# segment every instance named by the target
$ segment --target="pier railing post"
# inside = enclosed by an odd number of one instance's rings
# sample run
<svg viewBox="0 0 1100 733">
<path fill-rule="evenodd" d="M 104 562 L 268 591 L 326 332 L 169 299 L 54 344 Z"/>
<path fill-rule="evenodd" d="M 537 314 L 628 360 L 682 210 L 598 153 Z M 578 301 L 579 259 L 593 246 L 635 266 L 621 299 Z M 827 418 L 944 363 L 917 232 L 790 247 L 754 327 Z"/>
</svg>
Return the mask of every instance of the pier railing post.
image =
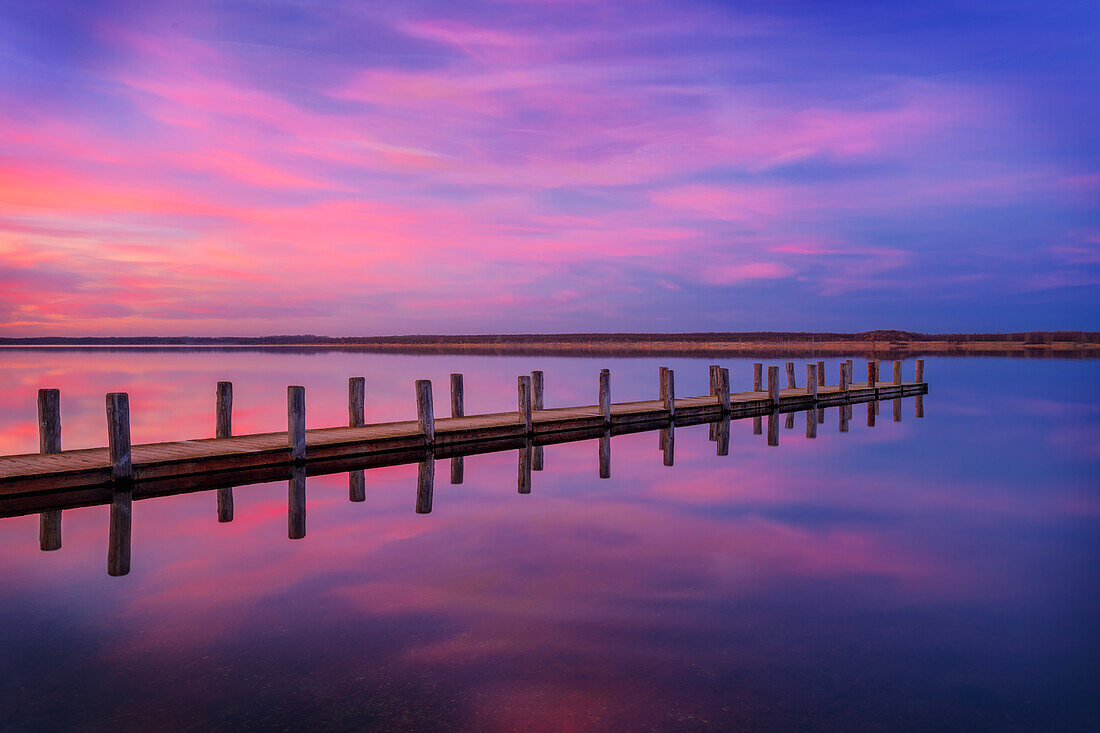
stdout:
<svg viewBox="0 0 1100 733">
<path fill-rule="evenodd" d="M 216 438 L 228 438 L 232 436 L 232 421 L 233 389 L 232 382 L 224 381 L 218 381 L 216 389 Z"/>
<path fill-rule="evenodd" d="M 919 384 L 924 382 L 924 359 L 917 359 L 915 363 L 915 374 L 914 381 Z"/>
<path fill-rule="evenodd" d="M 306 456 L 305 427 L 305 388 L 301 386 L 287 386 L 288 442 L 291 460 L 296 462 L 304 460 Z"/>
<path fill-rule="evenodd" d="M 365 377 L 351 377 L 348 385 L 349 393 L 349 427 L 361 427 L 365 426 Z"/>
<path fill-rule="evenodd" d="M 752 392 L 758 392 L 762 391 L 762 371 L 763 367 L 762 363 L 753 363 L 753 383 Z"/>
<path fill-rule="evenodd" d="M 723 415 L 727 415 L 730 411 L 730 390 L 729 371 L 725 368 L 720 368 L 718 372 L 717 393 L 719 407 Z"/>
<path fill-rule="evenodd" d="M 598 396 L 599 412 L 605 424 L 610 424 L 611 418 L 610 370 L 606 369 L 602 369 L 599 376 L 599 385 Z"/>
<path fill-rule="evenodd" d="M 532 411 L 540 411 L 544 410 L 544 371 L 531 371 L 531 389 Z"/>
<path fill-rule="evenodd" d="M 47 454 L 60 453 L 61 449 L 60 394 L 59 389 L 38 389 L 38 417 L 40 444 L 40 453 Z M 61 519 L 62 515 L 60 510 L 50 510 L 40 513 L 39 524 L 40 547 L 41 551 L 54 551 L 61 548 Z"/>
<path fill-rule="evenodd" d="M 893 385 L 898 386 L 902 384 L 902 362 L 896 359 L 893 363 Z"/>
<path fill-rule="evenodd" d="M 431 380 L 417 380 L 415 384 L 417 411 L 418 429 L 424 435 L 426 444 L 433 445 L 435 440 L 435 430 Z"/>
<path fill-rule="evenodd" d="M 778 407 L 778 402 L 779 398 L 778 393 L 779 389 L 778 382 L 778 366 L 769 366 L 767 374 L 768 376 L 768 398 L 772 403 L 772 407 Z"/>
<path fill-rule="evenodd" d="M 464 417 L 464 392 L 463 375 L 460 373 L 452 373 L 450 376 L 450 389 L 451 417 L 458 418 Z"/>
<path fill-rule="evenodd" d="M 116 481 L 128 481 L 134 478 L 131 455 L 130 423 L 128 393 L 107 393 L 106 398 L 106 415 L 107 419 L 109 456 L 111 465 L 111 480 Z"/>
<path fill-rule="evenodd" d="M 796 389 L 795 370 L 795 366 L 793 362 L 786 362 L 785 364 L 787 380 L 787 389 Z"/>
<path fill-rule="evenodd" d="M 520 421 L 523 426 L 524 434 L 531 434 L 533 430 L 531 388 L 531 376 L 519 376 L 517 380 L 518 412 Z"/>
<path fill-rule="evenodd" d="M 807 393 L 816 399 L 818 392 L 818 366 L 815 364 L 806 364 L 806 373 Z"/>
</svg>

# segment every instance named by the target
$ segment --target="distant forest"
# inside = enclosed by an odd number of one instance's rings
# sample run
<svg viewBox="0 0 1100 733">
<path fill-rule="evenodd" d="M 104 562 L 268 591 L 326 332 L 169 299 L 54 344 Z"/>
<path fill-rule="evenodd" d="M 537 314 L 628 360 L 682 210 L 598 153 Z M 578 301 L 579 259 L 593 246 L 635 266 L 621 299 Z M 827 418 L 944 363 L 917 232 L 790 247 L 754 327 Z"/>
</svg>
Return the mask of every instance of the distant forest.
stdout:
<svg viewBox="0 0 1100 733">
<path fill-rule="evenodd" d="M 357 337 L 337 337 L 310 335 L 281 335 L 258 337 L 202 337 L 168 336 L 112 337 L 0 337 L 0 345 L 15 346 L 83 345 L 94 346 L 316 346 L 427 345 L 436 344 L 519 345 L 551 342 L 561 344 L 628 344 L 632 342 L 697 343 L 730 342 L 768 344 L 830 342 L 888 342 L 902 344 L 909 342 L 944 342 L 952 344 L 1007 342 L 1040 345 L 1059 343 L 1100 344 L 1100 332 L 1074 331 L 1037 331 L 1002 333 L 949 333 L 935 334 L 890 330 L 854 333 L 810 332 L 707 332 L 685 333 L 573 333 L 551 334 L 449 335 L 408 335 Z"/>
</svg>

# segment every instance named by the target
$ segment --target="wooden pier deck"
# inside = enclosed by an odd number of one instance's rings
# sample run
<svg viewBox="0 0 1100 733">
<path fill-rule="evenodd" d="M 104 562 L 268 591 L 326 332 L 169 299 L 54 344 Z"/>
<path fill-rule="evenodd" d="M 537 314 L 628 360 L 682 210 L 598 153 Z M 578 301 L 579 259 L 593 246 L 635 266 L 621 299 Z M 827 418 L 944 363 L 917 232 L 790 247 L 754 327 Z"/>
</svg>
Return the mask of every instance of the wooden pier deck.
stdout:
<svg viewBox="0 0 1100 733">
<path fill-rule="evenodd" d="M 925 394 L 928 386 L 922 381 L 901 382 L 895 371 L 895 381 L 825 386 L 779 389 L 774 367 L 768 370 L 770 390 L 729 394 L 727 411 L 721 385 L 713 395 L 608 404 L 609 418 L 602 413 L 600 405 L 532 410 L 528 401 L 529 427 L 525 419 L 522 377 L 520 411 L 434 419 L 427 399 L 429 427 L 426 431 L 423 413 L 418 420 L 305 430 L 303 414 L 299 419 L 304 438 L 304 451 L 294 449 L 293 427 L 287 431 L 129 446 L 128 414 L 125 418 L 125 439 L 129 462 L 126 483 L 188 479 L 222 473 L 230 476 L 261 469 L 419 450 L 475 447 L 504 439 L 525 438 L 536 443 L 554 442 L 553 435 L 588 430 L 617 430 L 635 424 L 647 430 L 671 422 L 719 420 L 728 415 L 732 419 Z M 120 481 L 113 465 L 111 449 L 105 447 L 0 457 L 0 502 L 37 494 L 107 487 Z M 535 395 L 535 405 L 541 407 L 542 395 Z M 541 373 L 536 384 L 541 391 Z M 916 375 L 922 378 L 923 364 Z"/>
</svg>

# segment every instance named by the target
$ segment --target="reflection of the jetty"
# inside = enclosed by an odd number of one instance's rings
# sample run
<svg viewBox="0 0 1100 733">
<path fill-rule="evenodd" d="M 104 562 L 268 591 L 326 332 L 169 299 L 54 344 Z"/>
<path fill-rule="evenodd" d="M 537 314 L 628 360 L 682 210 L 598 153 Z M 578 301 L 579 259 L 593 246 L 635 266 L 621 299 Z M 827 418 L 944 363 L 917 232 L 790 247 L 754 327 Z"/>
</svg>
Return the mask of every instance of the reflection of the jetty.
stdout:
<svg viewBox="0 0 1100 733">
<path fill-rule="evenodd" d="M 532 471 L 543 470 L 543 445 L 596 439 L 598 443 L 598 474 L 601 479 L 611 477 L 611 441 L 613 436 L 657 430 L 659 447 L 666 467 L 674 464 L 676 427 L 710 423 L 709 439 L 716 444 L 717 456 L 729 455 L 732 419 L 727 415 L 720 419 L 692 417 L 663 421 L 597 428 L 521 438 L 503 438 L 492 443 L 458 444 L 393 453 L 353 457 L 295 465 L 290 468 L 264 468 L 208 475 L 185 480 L 137 482 L 104 489 L 38 495 L 10 500 L 0 507 L 0 517 L 40 513 L 40 547 L 44 552 L 61 549 L 61 509 L 106 504 L 110 506 L 108 575 L 121 576 L 130 572 L 131 540 L 131 509 L 133 500 L 205 491 L 216 492 L 218 523 L 233 522 L 233 487 L 288 479 L 288 538 L 301 539 L 306 536 L 306 477 L 348 472 L 350 502 L 366 501 L 366 469 L 410 463 L 418 463 L 415 511 L 418 515 L 432 512 L 436 458 L 450 458 L 450 483 L 461 484 L 464 479 L 464 456 L 517 450 L 517 484 L 520 495 L 532 493 Z M 780 413 L 773 411 L 752 418 L 752 433 L 759 436 L 766 420 L 767 446 L 778 446 Z M 817 438 L 817 426 L 825 421 L 826 406 L 805 410 L 805 438 Z M 852 404 L 836 405 L 840 433 L 848 433 L 852 415 Z M 867 426 L 874 427 L 878 401 L 867 401 Z M 892 416 L 894 423 L 902 420 L 902 398 L 892 399 Z M 924 417 L 923 394 L 914 397 L 914 416 Z M 795 412 L 785 414 L 785 426 L 794 426 Z"/>
</svg>

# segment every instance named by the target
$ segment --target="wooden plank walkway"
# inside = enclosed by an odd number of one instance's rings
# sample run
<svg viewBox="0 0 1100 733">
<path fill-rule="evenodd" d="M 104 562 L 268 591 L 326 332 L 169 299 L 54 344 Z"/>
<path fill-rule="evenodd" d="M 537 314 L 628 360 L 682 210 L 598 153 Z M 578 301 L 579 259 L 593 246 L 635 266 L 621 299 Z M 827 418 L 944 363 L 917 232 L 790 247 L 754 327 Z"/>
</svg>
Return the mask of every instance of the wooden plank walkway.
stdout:
<svg viewBox="0 0 1100 733">
<path fill-rule="evenodd" d="M 135 482 L 185 478 L 224 472 L 239 472 L 294 464 L 288 431 L 237 436 L 134 445 L 130 452 Z M 112 484 L 112 459 L 107 447 L 0 457 L 0 500 L 26 495 L 107 487 Z M 468 446 L 524 436 L 536 441 L 550 434 L 609 427 L 598 405 L 536 410 L 531 411 L 532 430 L 528 434 L 519 411 L 434 420 L 434 449 Z M 737 418 L 925 394 L 928 386 L 923 382 L 896 383 L 879 381 L 874 385 L 854 383 L 844 390 L 837 386 L 819 386 L 816 397 L 804 389 L 777 389 L 775 402 L 766 391 L 730 394 L 729 418 Z M 305 430 L 305 463 L 424 449 L 429 444 L 417 420 L 356 426 Z M 633 423 L 669 423 L 669 411 L 662 400 L 610 404 L 610 428 L 627 426 Z M 725 414 L 719 396 L 675 398 L 673 402 L 674 423 L 684 420 L 718 420 Z"/>
</svg>

